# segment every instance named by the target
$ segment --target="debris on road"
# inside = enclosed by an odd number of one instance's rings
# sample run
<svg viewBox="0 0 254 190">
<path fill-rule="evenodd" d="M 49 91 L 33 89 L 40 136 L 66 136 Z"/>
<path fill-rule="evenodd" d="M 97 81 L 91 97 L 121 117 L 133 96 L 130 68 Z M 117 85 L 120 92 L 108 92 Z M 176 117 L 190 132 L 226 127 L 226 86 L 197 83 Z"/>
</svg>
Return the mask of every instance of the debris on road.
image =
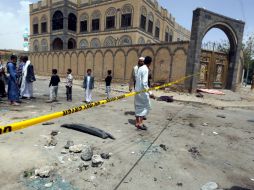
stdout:
<svg viewBox="0 0 254 190">
<path fill-rule="evenodd" d="M 196 97 L 200 98 L 204 98 L 204 95 L 199 92 L 196 94 Z"/>
<path fill-rule="evenodd" d="M 77 145 L 74 145 L 69 147 L 69 151 L 75 153 L 81 153 L 83 149 L 83 145 L 81 144 Z"/>
<path fill-rule="evenodd" d="M 54 130 L 51 132 L 51 136 L 57 136 L 59 132 L 58 130 Z"/>
<path fill-rule="evenodd" d="M 81 162 L 83 163 L 79 164 L 78 169 L 81 173 L 82 172 L 84 168 L 86 170 L 87 170 L 90 164 L 86 162 Z"/>
<path fill-rule="evenodd" d="M 197 157 L 202 155 L 200 153 L 197 148 L 198 147 L 192 147 L 187 151 L 191 153 L 193 158 L 197 158 Z"/>
<path fill-rule="evenodd" d="M 217 117 L 225 119 L 227 117 L 224 115 L 217 115 Z"/>
<path fill-rule="evenodd" d="M 174 101 L 173 96 L 159 96 L 161 97 L 157 98 L 157 101 L 162 101 L 170 103 Z"/>
<path fill-rule="evenodd" d="M 189 125 L 191 128 L 195 128 L 195 125 L 193 123 L 189 123 Z"/>
<path fill-rule="evenodd" d="M 93 155 L 92 160 L 92 167 L 98 167 L 98 166 L 103 164 L 104 161 L 103 160 L 101 156 L 99 155 Z"/>
<path fill-rule="evenodd" d="M 90 145 L 84 145 L 83 148 L 81 158 L 83 161 L 90 161 L 91 160 L 93 155 L 93 151 Z"/>
<path fill-rule="evenodd" d="M 93 127 L 80 124 L 63 124 L 65 125 L 61 125 L 61 127 L 69 129 L 71 129 L 82 132 L 92 135 L 105 139 L 109 138 L 115 140 L 115 138 L 110 134 L 100 129 Z"/>
<path fill-rule="evenodd" d="M 74 146 L 74 142 L 72 141 L 67 141 L 67 144 L 63 147 L 66 149 L 68 149 L 72 146 Z"/>
<path fill-rule="evenodd" d="M 47 147 L 51 147 L 52 146 L 53 147 L 57 145 L 57 141 L 55 137 L 54 136 L 50 136 L 47 140 L 46 144 L 44 145 Z"/>
<path fill-rule="evenodd" d="M 102 153 L 100 156 L 104 159 L 108 159 L 112 156 L 108 153 Z"/>
<path fill-rule="evenodd" d="M 166 151 L 169 149 L 165 146 L 167 145 L 161 144 L 159 145 L 161 149 L 162 148 L 165 152 Z"/>
<path fill-rule="evenodd" d="M 35 175 L 41 177 L 41 178 L 45 178 L 46 176 L 46 178 L 50 176 L 51 173 L 54 169 L 54 167 L 50 166 L 45 166 L 43 167 L 42 167 L 38 169 L 35 170 Z"/>
<path fill-rule="evenodd" d="M 218 185 L 214 182 L 208 182 L 208 183 L 202 186 L 201 189 L 202 190 L 214 190 L 218 189 Z"/>
<path fill-rule="evenodd" d="M 45 125 L 52 125 L 56 123 L 53 122 L 46 122 L 41 125 L 47 126 Z"/>
</svg>

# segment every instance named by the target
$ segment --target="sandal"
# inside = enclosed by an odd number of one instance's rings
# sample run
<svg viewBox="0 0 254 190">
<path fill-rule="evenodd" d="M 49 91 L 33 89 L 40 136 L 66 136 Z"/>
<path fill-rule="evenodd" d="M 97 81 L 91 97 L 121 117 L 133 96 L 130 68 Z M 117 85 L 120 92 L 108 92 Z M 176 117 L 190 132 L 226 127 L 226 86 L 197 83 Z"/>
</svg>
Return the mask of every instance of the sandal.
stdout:
<svg viewBox="0 0 254 190">
<path fill-rule="evenodd" d="M 142 130 L 147 130 L 147 127 L 144 125 L 140 126 L 136 126 L 137 129 Z"/>
</svg>

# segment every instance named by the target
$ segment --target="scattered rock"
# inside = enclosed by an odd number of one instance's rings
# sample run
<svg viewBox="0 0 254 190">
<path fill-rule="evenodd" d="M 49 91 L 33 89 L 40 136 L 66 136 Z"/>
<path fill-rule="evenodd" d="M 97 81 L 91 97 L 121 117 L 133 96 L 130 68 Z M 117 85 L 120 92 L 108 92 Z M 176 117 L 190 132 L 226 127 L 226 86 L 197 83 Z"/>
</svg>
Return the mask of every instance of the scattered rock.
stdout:
<svg viewBox="0 0 254 190">
<path fill-rule="evenodd" d="M 52 187 L 53 183 L 51 182 L 44 185 L 46 186 L 44 187 L 48 188 Z"/>
<path fill-rule="evenodd" d="M 78 167 L 79 171 L 83 171 L 83 169 L 87 170 L 89 166 L 89 163 L 86 162 L 82 162 Z"/>
<path fill-rule="evenodd" d="M 98 166 L 103 164 L 104 161 L 103 160 L 100 155 L 93 155 L 92 158 L 92 167 L 98 167 Z"/>
<path fill-rule="evenodd" d="M 50 147 L 48 146 L 56 146 L 57 145 L 57 141 L 55 137 L 54 136 L 50 136 L 52 137 L 48 138 L 46 145 L 46 146 Z"/>
<path fill-rule="evenodd" d="M 68 149 L 72 146 L 74 146 L 74 142 L 72 141 L 67 141 L 67 144 L 63 147 L 66 149 Z"/>
<path fill-rule="evenodd" d="M 154 181 L 156 182 L 157 180 L 158 179 L 154 177 Z"/>
<path fill-rule="evenodd" d="M 23 176 L 25 178 L 29 178 L 29 177 L 33 176 L 33 171 L 31 170 L 29 171 L 24 171 Z"/>
<path fill-rule="evenodd" d="M 191 128 L 195 128 L 195 125 L 193 123 L 189 123 L 189 125 Z"/>
<path fill-rule="evenodd" d="M 214 190 L 218 189 L 218 185 L 214 182 L 209 182 L 200 188 L 202 189 L 200 190 Z"/>
<path fill-rule="evenodd" d="M 69 159 L 67 160 L 72 161 L 76 161 L 80 158 L 78 157 L 73 154 L 69 157 Z"/>
<path fill-rule="evenodd" d="M 226 118 L 226 116 L 224 115 L 217 115 L 217 117 L 222 118 Z"/>
<path fill-rule="evenodd" d="M 69 147 L 69 151 L 75 153 L 81 153 L 83 148 L 83 145 L 81 144 L 77 145 L 74 145 Z"/>
<path fill-rule="evenodd" d="M 168 147 L 167 149 L 166 145 L 162 144 L 160 144 L 160 148 L 161 148 L 165 151 L 167 151 Z"/>
<path fill-rule="evenodd" d="M 91 147 L 92 146 L 86 145 L 84 145 L 83 148 L 81 158 L 83 161 L 90 161 L 91 160 L 93 155 L 93 151 Z"/>
<path fill-rule="evenodd" d="M 35 171 L 35 175 L 38 176 L 42 177 L 40 178 L 45 178 L 49 177 L 54 168 L 51 166 L 45 166 L 39 169 L 36 169 Z"/>
<path fill-rule="evenodd" d="M 182 187 L 183 185 L 183 183 L 179 182 L 178 181 L 177 186 Z"/>
<path fill-rule="evenodd" d="M 67 154 L 69 152 L 65 149 L 62 149 L 61 152 L 61 154 Z"/>
<path fill-rule="evenodd" d="M 54 129 L 51 133 L 51 136 L 55 136 L 58 135 L 59 131 L 55 130 Z"/>
<path fill-rule="evenodd" d="M 208 126 L 208 123 L 203 123 L 202 126 Z"/>
<path fill-rule="evenodd" d="M 108 153 L 102 153 L 101 156 L 103 159 L 108 159 L 112 156 Z"/>
</svg>

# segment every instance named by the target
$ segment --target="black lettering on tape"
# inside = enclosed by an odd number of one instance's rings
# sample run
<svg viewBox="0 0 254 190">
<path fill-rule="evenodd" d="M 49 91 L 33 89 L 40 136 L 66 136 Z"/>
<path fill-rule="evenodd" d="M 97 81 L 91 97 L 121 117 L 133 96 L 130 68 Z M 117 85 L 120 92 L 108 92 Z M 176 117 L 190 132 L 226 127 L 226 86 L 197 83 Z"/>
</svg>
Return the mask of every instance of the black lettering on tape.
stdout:
<svg viewBox="0 0 254 190">
<path fill-rule="evenodd" d="M 5 126 L 7 127 L 0 128 L 0 134 L 9 133 L 7 132 L 12 132 L 12 127 L 10 126 Z"/>
</svg>

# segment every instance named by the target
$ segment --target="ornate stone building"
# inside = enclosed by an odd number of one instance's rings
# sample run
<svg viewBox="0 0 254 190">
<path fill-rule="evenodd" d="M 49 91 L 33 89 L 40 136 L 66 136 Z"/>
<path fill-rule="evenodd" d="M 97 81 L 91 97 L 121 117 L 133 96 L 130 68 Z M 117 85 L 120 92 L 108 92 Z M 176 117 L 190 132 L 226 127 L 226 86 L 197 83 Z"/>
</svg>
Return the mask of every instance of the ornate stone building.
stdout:
<svg viewBox="0 0 254 190">
<path fill-rule="evenodd" d="M 190 39 L 190 32 L 178 24 L 173 16 L 165 9 L 159 6 L 157 0 L 43 0 L 30 5 L 30 51 L 35 52 L 41 52 L 57 50 L 81 49 L 107 47 L 124 46 L 138 44 L 159 43 L 177 41 L 185 41 Z"/>
</svg>

